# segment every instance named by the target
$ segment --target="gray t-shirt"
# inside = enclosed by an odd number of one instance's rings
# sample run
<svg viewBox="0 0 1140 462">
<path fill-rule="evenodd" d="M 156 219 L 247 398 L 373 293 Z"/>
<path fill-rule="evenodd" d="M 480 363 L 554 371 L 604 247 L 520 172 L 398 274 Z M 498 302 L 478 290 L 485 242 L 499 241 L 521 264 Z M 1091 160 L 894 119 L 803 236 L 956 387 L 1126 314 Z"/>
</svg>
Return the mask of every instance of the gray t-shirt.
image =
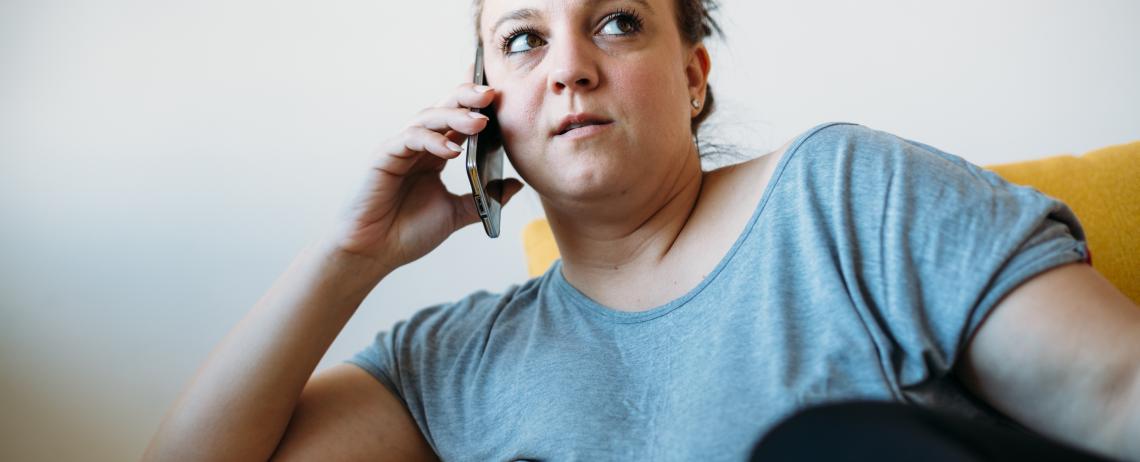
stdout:
<svg viewBox="0 0 1140 462">
<path fill-rule="evenodd" d="M 425 308 L 377 335 L 375 342 L 348 361 L 370 372 L 405 404 L 429 443 L 444 460 L 744 460 L 761 434 L 795 411 L 811 405 L 853 399 L 909 402 L 996 421 L 1005 419 L 964 390 L 950 372 L 972 333 L 1004 294 L 1032 276 L 1065 263 L 1089 260 L 1083 230 L 1068 206 L 1031 188 L 1016 186 L 960 158 L 926 145 L 854 124 L 828 122 L 801 134 L 787 149 L 745 229 L 721 261 L 699 285 L 675 301 L 641 312 L 619 312 L 591 300 L 564 280 L 559 260 L 543 275 L 497 294 L 480 291 L 455 302 Z"/>
</svg>

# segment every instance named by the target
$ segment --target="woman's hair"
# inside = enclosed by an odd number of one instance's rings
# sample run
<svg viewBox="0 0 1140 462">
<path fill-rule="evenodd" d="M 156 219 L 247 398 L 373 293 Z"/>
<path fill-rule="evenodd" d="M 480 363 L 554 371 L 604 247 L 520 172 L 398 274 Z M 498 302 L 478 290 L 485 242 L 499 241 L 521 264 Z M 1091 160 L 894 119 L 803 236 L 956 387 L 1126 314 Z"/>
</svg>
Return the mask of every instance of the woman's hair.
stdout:
<svg viewBox="0 0 1140 462">
<path fill-rule="evenodd" d="M 718 7 L 716 0 L 676 0 L 677 23 L 682 39 L 686 45 L 693 45 L 710 36 L 715 32 L 723 38 L 723 32 L 710 14 Z M 706 85 L 706 96 L 701 109 L 697 116 L 692 119 L 691 124 L 692 134 L 697 134 L 700 124 L 715 110 L 715 101 L 711 85 Z"/>
<path fill-rule="evenodd" d="M 716 0 L 675 0 L 676 21 L 683 43 L 690 46 L 700 42 L 715 33 L 723 38 L 723 32 L 710 13 L 719 7 Z M 707 86 L 705 98 L 700 113 L 690 121 L 692 133 L 696 135 L 700 126 L 715 109 L 715 102 L 711 86 Z M 479 32 L 481 28 L 481 14 L 484 0 L 473 0 L 476 40 L 481 43 Z"/>
</svg>

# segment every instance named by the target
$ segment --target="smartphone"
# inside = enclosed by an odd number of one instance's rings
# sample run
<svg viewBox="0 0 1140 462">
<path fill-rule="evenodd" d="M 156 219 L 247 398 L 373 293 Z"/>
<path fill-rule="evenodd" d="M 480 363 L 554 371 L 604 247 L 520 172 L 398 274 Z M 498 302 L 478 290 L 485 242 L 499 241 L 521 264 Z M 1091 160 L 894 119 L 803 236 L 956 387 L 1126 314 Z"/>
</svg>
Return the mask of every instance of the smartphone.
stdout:
<svg viewBox="0 0 1140 462">
<path fill-rule="evenodd" d="M 491 238 L 499 236 L 503 186 L 502 172 L 505 153 L 500 130 L 495 113 L 494 103 L 486 107 L 478 109 L 478 112 L 488 117 L 489 121 L 485 129 L 479 133 L 469 136 L 466 142 L 466 164 L 474 201 L 487 235 Z M 473 82 L 480 85 L 487 85 L 483 63 L 483 47 L 479 45 L 476 51 Z"/>
</svg>

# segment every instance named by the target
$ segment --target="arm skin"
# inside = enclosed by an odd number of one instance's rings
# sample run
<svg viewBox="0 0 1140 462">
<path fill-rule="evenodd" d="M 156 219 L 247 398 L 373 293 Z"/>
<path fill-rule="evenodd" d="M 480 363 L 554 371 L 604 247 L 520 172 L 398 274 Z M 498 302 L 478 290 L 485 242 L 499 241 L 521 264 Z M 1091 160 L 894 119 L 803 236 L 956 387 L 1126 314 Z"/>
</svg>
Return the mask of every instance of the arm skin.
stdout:
<svg viewBox="0 0 1140 462">
<path fill-rule="evenodd" d="M 977 330 L 956 373 L 969 388 L 996 408 L 1035 431 L 1072 445 L 1115 458 L 1140 461 L 1140 308 L 1086 263 L 1074 263 L 1058 267 L 1038 275 L 1016 288 L 1001 301 Z"/>
<path fill-rule="evenodd" d="M 316 242 L 305 249 L 257 303 L 217 346 L 167 414 L 144 454 L 143 460 L 266 460 L 274 453 L 300 401 L 323 402 L 325 407 L 334 408 L 321 390 L 341 390 L 336 396 L 346 396 L 359 402 L 363 387 L 384 388 L 369 377 L 372 383 L 357 379 L 354 386 L 343 380 L 322 379 L 307 387 L 310 377 L 322 356 L 367 295 L 390 271 L 375 264 L 371 260 L 334 251 L 323 242 Z M 384 409 L 384 404 L 375 401 L 357 407 L 363 410 Z M 344 422 L 364 421 L 358 417 Z M 341 377 L 354 377 L 341 373 Z"/>
</svg>

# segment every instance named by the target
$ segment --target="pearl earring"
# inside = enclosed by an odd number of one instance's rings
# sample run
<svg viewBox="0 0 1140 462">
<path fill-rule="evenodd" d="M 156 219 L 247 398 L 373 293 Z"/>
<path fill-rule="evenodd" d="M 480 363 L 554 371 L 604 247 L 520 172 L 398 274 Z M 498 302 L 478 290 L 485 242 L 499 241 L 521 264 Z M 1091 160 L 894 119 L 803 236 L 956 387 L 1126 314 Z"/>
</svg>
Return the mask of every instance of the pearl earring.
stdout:
<svg viewBox="0 0 1140 462">
<path fill-rule="evenodd" d="M 694 109 L 699 109 L 701 103 L 695 98 L 691 100 L 691 104 Z"/>
</svg>

